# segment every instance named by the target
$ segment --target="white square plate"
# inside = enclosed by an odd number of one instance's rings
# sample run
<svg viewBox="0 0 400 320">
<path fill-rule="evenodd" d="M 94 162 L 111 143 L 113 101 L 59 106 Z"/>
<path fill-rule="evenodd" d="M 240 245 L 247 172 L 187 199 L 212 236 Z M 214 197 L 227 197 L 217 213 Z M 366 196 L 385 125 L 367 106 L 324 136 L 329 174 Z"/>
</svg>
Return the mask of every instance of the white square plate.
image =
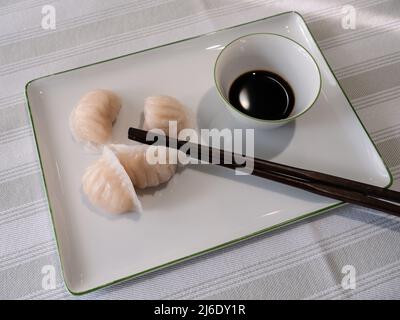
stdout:
<svg viewBox="0 0 400 320">
<path fill-rule="evenodd" d="M 80 182 L 86 167 L 99 156 L 88 153 L 72 139 L 68 125 L 69 114 L 82 94 L 96 88 L 112 89 L 122 98 L 123 106 L 113 130 L 113 141 L 120 143 L 132 143 L 126 138 L 129 126 L 140 126 L 144 97 L 156 94 L 167 94 L 176 97 L 193 110 L 200 128 L 238 127 L 217 95 L 213 79 L 214 62 L 222 47 L 237 38 L 247 34 L 267 32 L 285 35 L 301 44 L 313 55 L 321 71 L 323 87 L 315 106 L 292 124 L 268 131 L 256 130 L 256 156 L 291 165 L 324 172 L 380 186 L 388 186 L 391 182 L 390 174 L 326 62 L 301 16 L 293 11 L 206 35 L 34 80 L 27 84 L 26 93 L 37 143 L 66 284 L 71 293 L 81 294 L 111 283 L 148 272 L 250 237 L 337 206 L 340 202 L 276 183 L 249 176 L 235 176 L 232 171 L 213 166 L 188 167 L 176 175 L 166 186 L 139 194 L 145 211 L 141 215 L 129 213 L 119 216 L 102 214 L 88 205 L 81 191 Z"/>
</svg>

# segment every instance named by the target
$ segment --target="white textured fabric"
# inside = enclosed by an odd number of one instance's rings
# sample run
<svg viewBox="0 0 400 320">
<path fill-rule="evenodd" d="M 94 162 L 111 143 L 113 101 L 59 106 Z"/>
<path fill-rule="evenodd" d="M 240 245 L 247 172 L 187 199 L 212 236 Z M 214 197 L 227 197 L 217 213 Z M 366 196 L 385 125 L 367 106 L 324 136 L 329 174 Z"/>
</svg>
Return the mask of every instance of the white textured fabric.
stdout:
<svg viewBox="0 0 400 320">
<path fill-rule="evenodd" d="M 0 298 L 42 299 L 49 298 L 79 299 L 70 295 L 64 288 L 47 206 L 44 196 L 38 160 L 36 156 L 32 130 L 25 108 L 24 84 L 33 78 L 216 30 L 290 10 L 299 11 L 304 17 L 346 92 L 393 174 L 395 179 L 394 190 L 400 186 L 400 1 L 395 0 L 161 0 L 126 1 L 122 0 L 62 0 L 0 0 Z M 400 298 L 400 219 L 354 206 L 347 206 L 317 217 L 175 266 L 89 294 L 78 298 L 119 299 L 171 299 L 175 298 L 246 299 L 354 299 Z M 41 29 L 42 6 L 52 4 L 56 9 L 56 30 Z M 42 268 L 46 265 L 56 266 L 57 289 L 47 290 L 42 289 Z M 341 287 L 343 265 L 353 265 L 356 270 L 356 290 L 346 290 Z M 345 29 L 342 25 L 344 10 L 355 8 L 356 29 Z"/>
</svg>

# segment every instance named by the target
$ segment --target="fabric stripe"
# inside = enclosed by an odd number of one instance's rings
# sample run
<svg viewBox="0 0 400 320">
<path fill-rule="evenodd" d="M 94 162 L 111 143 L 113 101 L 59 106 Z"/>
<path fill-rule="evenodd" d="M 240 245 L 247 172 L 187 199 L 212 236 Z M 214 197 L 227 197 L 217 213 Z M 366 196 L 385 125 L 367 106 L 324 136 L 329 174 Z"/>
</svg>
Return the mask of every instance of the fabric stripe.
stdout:
<svg viewBox="0 0 400 320">
<path fill-rule="evenodd" d="M 354 294 L 358 294 L 377 284 L 377 282 L 382 283 L 392 278 L 393 275 L 400 275 L 400 261 L 395 262 L 390 264 L 363 275 L 357 277 L 356 284 L 357 290 L 353 292 L 350 290 L 344 291 L 341 285 L 338 285 L 315 295 L 308 297 L 307 299 L 316 299 L 320 300 L 324 299 L 336 299 L 340 297 L 346 296 L 348 298 Z"/>
<path fill-rule="evenodd" d="M 18 259 L 24 256 L 24 255 L 33 253 L 34 251 L 42 249 L 48 247 L 54 243 L 54 241 L 45 241 L 32 246 L 27 247 L 20 250 L 17 250 L 11 253 L 4 255 L 0 256 L 0 263 L 7 262 L 11 260 Z"/>
<path fill-rule="evenodd" d="M 0 283 L 0 291 L 3 295 L 3 299 L 11 299 L 20 298 L 35 291 L 43 291 L 42 286 L 42 278 L 43 276 L 41 272 L 43 266 L 48 265 L 58 266 L 58 261 L 57 256 L 54 254 L 41 256 L 34 260 L 19 265 L 14 268 L 5 269 L 0 271 L 0 277 L 2 280 Z M 31 279 L 28 285 L 20 280 L 24 279 L 25 275 L 29 275 Z M 57 272 L 58 282 L 61 282 L 60 273 L 58 269 Z"/>
<path fill-rule="evenodd" d="M 12 257 L 0 257 L 0 271 L 13 267 L 20 265 L 21 263 L 25 263 L 32 260 L 35 260 L 36 258 L 56 252 L 56 247 L 54 241 L 49 241 L 49 242 L 38 244 L 40 245 L 33 246 L 27 249 L 22 252 L 19 252 L 16 256 L 15 252 Z"/>
<path fill-rule="evenodd" d="M 52 1 L 46 0 L 37 0 L 17 1 L 12 0 L 8 2 L 12 4 L 9 5 L 5 5 L 0 7 L 0 15 L 4 15 L 14 13 L 12 12 L 17 12 L 21 10 L 25 10 L 48 4 L 57 2 L 59 0 L 50 0 Z"/>
<path fill-rule="evenodd" d="M 252 280 L 251 286 L 247 283 L 236 287 L 229 292 L 229 297 L 233 299 L 244 295 L 251 299 L 275 298 L 279 297 L 279 292 L 270 293 L 267 289 L 271 284 L 273 288 L 279 288 L 276 282 L 281 282 L 281 287 L 287 286 L 290 290 L 285 291 L 285 299 L 295 299 L 308 294 L 309 295 L 316 291 L 320 290 L 327 283 L 319 281 L 322 276 L 329 274 L 328 270 L 324 270 L 323 260 L 330 261 L 332 268 L 330 272 L 333 276 L 331 283 L 340 283 L 343 276 L 341 273 L 342 266 L 349 264 L 354 265 L 359 275 L 368 271 L 364 268 L 370 268 L 379 265 L 380 260 L 388 264 L 398 261 L 399 254 L 399 250 L 382 250 L 385 245 L 385 241 L 393 241 L 398 244 L 399 239 L 396 232 L 386 231 L 369 237 L 340 249 L 323 255 L 323 259 L 320 256 L 313 261 L 306 261 L 302 267 L 293 267 L 289 270 L 279 271 L 277 273 L 266 276 L 260 279 Z M 359 262 L 363 260 L 363 254 L 367 247 L 372 256 L 376 257 L 375 261 L 368 265 Z M 191 296 L 191 298 L 197 298 L 218 299 L 222 296 L 216 294 L 209 296 L 205 293 L 197 296 Z M 392 230 L 399 232 L 399 225 Z"/>
<path fill-rule="evenodd" d="M 317 243 L 312 244 L 296 250 L 287 254 L 282 257 L 277 257 L 271 260 L 263 261 L 253 266 L 246 266 L 246 268 L 234 274 L 230 274 L 218 279 L 214 279 L 197 288 L 190 288 L 189 292 L 187 291 L 182 292 L 164 298 L 173 299 L 192 298 L 193 294 L 197 295 L 201 292 L 218 285 L 221 286 L 225 286 L 228 281 L 234 283 L 240 279 L 250 277 L 250 275 L 257 275 L 267 272 L 271 273 L 276 270 L 287 268 L 294 265 L 295 263 L 302 262 L 315 257 L 323 252 L 329 252 L 334 249 L 340 248 L 356 241 L 370 237 L 372 233 L 376 233 L 382 232 L 381 228 L 389 226 L 393 224 L 393 220 L 389 220 L 384 217 L 382 217 L 371 223 L 336 235 L 330 239 L 325 239 Z M 400 221 L 395 224 L 400 226 Z"/>
<path fill-rule="evenodd" d="M 9 108 L 11 104 L 12 105 L 16 105 L 22 102 L 25 102 L 24 97 L 24 96 L 21 91 L 21 93 L 12 95 L 10 96 L 0 97 L 0 110 L 2 109 Z"/>
<path fill-rule="evenodd" d="M 343 45 L 348 43 L 378 35 L 382 35 L 385 33 L 393 31 L 398 30 L 400 24 L 400 20 L 398 21 L 394 21 L 378 26 L 370 27 L 358 32 L 357 34 L 344 35 L 333 37 L 335 39 L 331 39 L 321 40 L 320 45 L 321 49 L 326 50 L 334 47 Z"/>
<path fill-rule="evenodd" d="M 25 128 L 18 128 L 14 130 L 10 130 L 10 131 L 5 133 L 0 136 L 0 145 L 9 143 L 17 141 L 23 139 L 27 137 L 31 137 L 33 135 L 32 133 L 32 129 L 29 127 Z"/>
<path fill-rule="evenodd" d="M 62 21 L 57 24 L 57 32 L 74 28 L 74 27 L 92 23 L 98 23 L 98 21 L 102 21 L 109 18 L 118 17 L 124 14 L 131 13 L 139 11 L 161 5 L 161 4 L 173 2 L 175 0 L 166 0 L 162 1 L 158 0 L 147 0 L 147 1 L 124 3 L 117 6 L 113 6 L 100 12 L 96 12 L 86 15 L 80 16 Z M 40 37 L 48 33 L 39 26 L 33 28 L 15 32 L 13 33 L 0 36 L 0 46 L 15 43 L 24 40 L 31 40 L 36 37 Z"/>
<path fill-rule="evenodd" d="M 340 80 L 345 89 L 349 88 L 348 93 L 349 96 L 352 100 L 356 108 L 360 108 L 364 107 L 372 102 L 376 102 L 380 97 L 380 100 L 383 96 L 382 92 L 385 92 L 385 97 L 392 96 L 393 94 L 397 94 L 398 87 L 400 86 L 400 79 L 395 75 L 400 73 L 400 63 L 395 63 L 388 66 L 382 67 L 376 70 L 367 71 L 357 75 L 348 77 Z M 366 100 L 364 96 L 367 95 L 377 94 L 373 99 Z M 358 98 L 363 98 L 363 100 L 354 100 Z"/>
<path fill-rule="evenodd" d="M 374 6 L 357 9 L 356 7 L 356 30 L 346 30 L 342 28 L 341 21 L 343 14 L 339 11 L 337 15 L 329 17 L 326 19 L 310 23 L 309 25 L 321 48 L 324 50 L 330 49 L 337 46 L 341 46 L 348 43 L 361 40 L 370 37 L 380 35 L 380 36 L 387 32 L 396 30 L 400 20 L 393 18 L 399 16 L 400 8 L 396 0 L 389 1 L 384 1 L 376 3 Z M 382 19 L 371 21 L 370 16 L 371 16 L 370 12 L 373 11 L 379 18 L 379 13 L 385 14 L 385 13 L 389 7 L 391 11 L 390 15 L 382 16 Z"/>
<path fill-rule="evenodd" d="M 18 206 L 22 202 L 26 202 L 38 200 L 44 198 L 43 190 L 39 189 L 42 192 L 38 192 L 38 186 L 42 186 L 42 181 L 40 173 L 35 173 L 30 175 L 26 178 L 22 177 L 19 177 L 13 180 L 5 182 L 0 184 L 0 211 L 6 210 L 9 208 Z"/>
<path fill-rule="evenodd" d="M 28 173 L 35 173 L 41 170 L 38 162 L 33 162 L 35 163 L 27 164 L 23 164 L 19 166 L 13 168 L 2 173 L 0 171 L 0 183 L 2 183 L 11 180 L 15 177 L 19 177 L 27 174 Z"/>
<path fill-rule="evenodd" d="M 394 53 L 386 55 L 382 57 L 377 57 L 372 59 L 364 60 L 363 62 L 342 68 L 334 70 L 335 75 L 340 79 L 359 74 L 363 72 L 381 68 L 382 67 L 398 63 L 400 60 L 400 51 Z"/>
<path fill-rule="evenodd" d="M 21 297 L 21 299 L 26 300 L 41 300 L 57 298 L 68 296 L 65 291 L 65 289 L 62 282 L 58 282 L 60 283 L 57 283 L 56 288 L 52 290 L 44 290 L 42 289 L 38 290 L 32 294 L 26 295 L 28 296 Z"/>
<path fill-rule="evenodd" d="M 32 202 L 28 205 L 24 204 L 24 205 L 12 208 L 1 212 L 0 217 L 0 225 L 13 222 L 17 220 L 25 218 L 39 213 L 48 212 L 48 207 L 46 199 L 40 199 Z M 20 178 L 24 176 L 18 177 Z"/>
<path fill-rule="evenodd" d="M 341 18 L 343 14 L 342 14 L 341 10 L 344 5 L 351 5 L 357 10 L 368 8 L 387 1 L 392 1 L 390 0 L 366 0 L 362 1 L 343 1 L 339 4 L 331 8 L 328 8 L 324 10 L 308 13 L 303 15 L 307 23 L 318 21 L 325 19 L 339 16 Z"/>
<path fill-rule="evenodd" d="M 0 138 L 4 131 L 9 131 L 18 128 L 22 128 L 30 125 L 30 121 L 26 112 L 25 103 L 22 102 L 18 104 L 9 106 L 8 108 L 0 109 Z"/>
<path fill-rule="evenodd" d="M 76 54 L 88 53 L 106 47 L 123 43 L 127 41 L 137 40 L 146 37 L 151 33 L 152 35 L 160 33 L 164 33 L 170 30 L 205 21 L 210 18 L 216 18 L 225 14 L 228 14 L 237 10 L 247 9 L 266 4 L 263 0 L 258 1 L 254 0 L 254 3 L 243 5 L 243 4 L 222 9 L 215 9 L 197 14 L 192 14 L 182 18 L 178 18 L 172 21 L 168 21 L 151 27 L 139 29 L 141 31 L 120 33 L 122 35 L 109 35 L 105 37 L 109 32 L 98 31 L 102 38 L 98 40 L 89 41 L 89 44 L 76 46 L 71 43 L 70 45 L 71 49 L 58 50 L 53 53 L 43 54 L 37 57 L 20 57 L 20 62 L 13 62 L 16 57 L 12 55 L 6 63 L 0 67 L 0 76 L 4 76 L 28 68 L 32 68 L 42 64 L 68 58 Z M 151 16 L 151 13 L 141 14 L 136 16 L 130 15 L 126 16 L 125 21 L 131 21 L 140 20 L 138 16 L 147 15 Z M 42 39 L 46 42 L 46 46 L 37 41 L 36 45 L 39 48 L 49 48 L 50 35 Z M 28 52 L 22 48 L 0 48 L 0 49 L 9 51 Z M 61 34 L 59 34 L 52 36 L 55 42 Z M 61 35 L 70 39 L 76 39 L 65 34 Z M 83 31 L 74 30 L 73 33 L 82 33 Z M 40 49 L 31 51 L 37 53 Z M 122 18 L 118 17 L 119 24 Z M 274 2 L 269 0 L 269 3 Z M 62 44 L 67 46 L 67 43 Z"/>
<path fill-rule="evenodd" d="M 140 49 L 136 44 L 147 45 L 147 40 L 163 43 L 191 34 L 180 32 L 186 27 L 196 34 L 254 19 L 288 10 L 296 10 L 302 13 L 366 126 L 391 169 L 396 180 L 393 188 L 400 188 L 399 136 L 400 130 L 396 107 L 400 100 L 400 85 L 398 81 L 400 50 L 398 38 L 400 6 L 398 0 L 333 0 L 328 2 L 307 0 L 301 2 L 285 1 L 198 0 L 194 1 L 170 0 L 118 1 L 117 5 L 102 1 L 87 1 L 81 13 L 63 16 L 63 10 L 72 10 L 81 3 L 71 0 L 60 3 L 37 0 L 4 1 L 0 2 L 0 13 L 4 21 L 16 20 L 15 28 L 5 28 L 0 37 L 0 86 L 7 89 L 0 94 L 0 297 L 34 299 L 71 298 L 63 286 L 51 228 L 51 224 L 35 151 L 32 133 L 24 106 L 23 84 L 32 78 L 82 64 L 82 57 L 93 62 L 106 55 L 100 50 L 107 50 L 107 55 L 116 56 L 132 47 Z M 398 292 L 388 294 L 385 289 L 393 285 L 398 274 L 398 238 L 399 220 L 351 206 L 292 228 L 270 234 L 233 247 L 87 296 L 101 299 L 114 298 L 197 298 L 201 297 L 222 298 L 310 298 L 335 299 L 340 298 L 398 296 Z M 42 31 L 37 21 L 29 21 L 40 5 L 57 3 L 57 30 L 49 32 Z M 350 293 L 342 291 L 340 267 L 344 262 L 356 264 L 358 275 L 358 289 Z M 41 267 L 45 264 L 55 264 L 57 271 L 57 289 L 48 291 L 41 289 Z M 341 29 L 342 5 L 354 5 L 357 13 L 357 30 Z"/>
<path fill-rule="evenodd" d="M 384 155 L 385 159 L 386 162 L 389 167 L 392 167 L 400 165 L 400 156 L 399 158 L 400 150 L 400 137 L 397 136 L 382 142 L 377 145 L 380 152 Z"/>
<path fill-rule="evenodd" d="M 395 124 L 397 125 L 389 126 L 389 127 L 378 130 L 371 133 L 371 137 L 375 140 L 374 141 L 381 138 L 381 137 L 385 138 L 386 137 L 390 137 L 398 133 L 400 129 L 400 124 Z"/>
</svg>

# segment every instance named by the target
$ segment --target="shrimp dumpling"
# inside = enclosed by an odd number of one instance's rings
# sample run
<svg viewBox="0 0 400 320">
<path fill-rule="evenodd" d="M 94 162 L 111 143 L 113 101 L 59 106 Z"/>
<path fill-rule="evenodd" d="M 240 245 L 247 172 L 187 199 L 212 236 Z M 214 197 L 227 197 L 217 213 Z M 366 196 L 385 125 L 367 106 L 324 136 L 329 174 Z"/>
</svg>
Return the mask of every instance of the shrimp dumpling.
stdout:
<svg viewBox="0 0 400 320">
<path fill-rule="evenodd" d="M 157 129 L 161 129 L 166 135 L 170 135 L 169 132 L 169 121 L 176 121 L 177 131 L 177 135 L 183 129 L 192 127 L 190 121 L 187 108 L 183 105 L 176 99 L 172 97 L 166 96 L 153 96 L 146 98 L 144 108 L 144 124 L 143 126 L 145 130 Z"/>
<path fill-rule="evenodd" d="M 137 196 L 133 185 L 129 177 L 116 156 L 108 147 L 104 147 L 102 157 L 93 164 L 88 167 L 82 179 L 82 187 L 83 191 L 93 205 L 111 213 L 122 213 L 130 211 L 134 211 L 141 212 L 142 209 L 141 204 Z"/>
<path fill-rule="evenodd" d="M 141 189 L 149 187 L 154 187 L 166 182 L 175 174 L 177 166 L 177 151 L 163 146 L 131 145 L 133 146 L 123 145 L 111 145 L 111 147 L 129 176 L 134 186 Z"/>
<path fill-rule="evenodd" d="M 70 128 L 75 140 L 89 145 L 98 146 L 109 142 L 112 132 L 112 126 L 121 108 L 121 102 L 117 95 L 108 90 L 99 89 L 87 93 L 81 98 L 76 106 L 73 110 L 70 116 Z"/>
</svg>

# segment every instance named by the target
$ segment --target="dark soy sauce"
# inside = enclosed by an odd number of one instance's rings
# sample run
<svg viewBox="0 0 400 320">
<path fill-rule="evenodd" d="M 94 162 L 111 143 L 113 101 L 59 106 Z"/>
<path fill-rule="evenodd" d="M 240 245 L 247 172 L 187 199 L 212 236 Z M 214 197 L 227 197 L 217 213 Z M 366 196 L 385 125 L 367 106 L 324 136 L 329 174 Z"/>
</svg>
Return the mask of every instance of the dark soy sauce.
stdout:
<svg viewBox="0 0 400 320">
<path fill-rule="evenodd" d="M 276 74 L 268 71 L 257 70 L 248 72 L 238 77 L 233 83 L 229 92 L 229 102 L 238 110 L 252 117 L 264 120 L 275 120 L 284 119 L 289 116 L 293 109 L 295 99 L 293 91 L 289 84 L 283 78 Z"/>
</svg>

